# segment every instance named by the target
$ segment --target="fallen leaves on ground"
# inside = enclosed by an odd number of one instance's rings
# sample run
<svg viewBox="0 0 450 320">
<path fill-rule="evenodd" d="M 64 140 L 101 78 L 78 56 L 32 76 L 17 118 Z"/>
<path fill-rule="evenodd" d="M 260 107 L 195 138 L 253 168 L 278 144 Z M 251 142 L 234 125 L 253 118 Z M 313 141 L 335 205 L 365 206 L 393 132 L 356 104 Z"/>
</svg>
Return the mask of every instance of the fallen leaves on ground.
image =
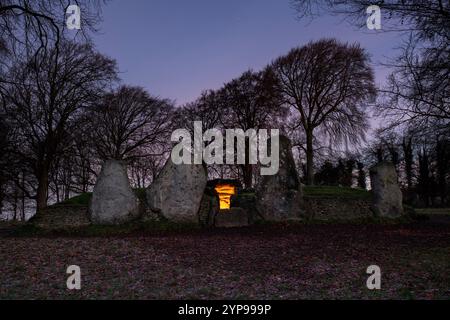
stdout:
<svg viewBox="0 0 450 320">
<path fill-rule="evenodd" d="M 123 237 L 95 237 L 83 238 L 61 237 L 9 238 L 0 239 L 0 299 L 289 299 L 410 299 L 450 299 L 450 225 L 431 225 L 416 223 L 406 225 L 313 225 L 291 226 L 257 226 L 249 228 L 221 230 L 205 230 L 154 235 L 139 234 Z M 69 265 L 77 265 L 81 267 L 82 290 L 71 291 L 66 288 L 66 270 Z M 380 266 L 382 274 L 381 290 L 367 290 L 367 267 L 374 264 Z"/>
</svg>

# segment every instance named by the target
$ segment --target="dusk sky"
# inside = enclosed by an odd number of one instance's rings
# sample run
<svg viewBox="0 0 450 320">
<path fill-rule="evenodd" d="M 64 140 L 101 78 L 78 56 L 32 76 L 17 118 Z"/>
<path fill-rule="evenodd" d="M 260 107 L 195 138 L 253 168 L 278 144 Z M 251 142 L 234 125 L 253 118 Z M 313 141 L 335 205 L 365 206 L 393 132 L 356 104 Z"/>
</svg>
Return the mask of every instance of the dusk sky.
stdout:
<svg viewBox="0 0 450 320">
<path fill-rule="evenodd" d="M 100 32 L 93 37 L 99 50 L 117 60 L 124 84 L 143 86 L 153 95 L 174 100 L 179 105 L 193 100 L 199 96 L 202 90 L 219 88 L 226 82 L 238 76 L 249 68 L 259 70 L 279 56 L 287 53 L 292 47 L 305 45 L 309 41 L 327 37 L 334 37 L 342 41 L 359 42 L 370 53 L 376 73 L 376 80 L 378 84 L 384 81 L 386 73 L 379 63 L 395 55 L 394 49 L 401 44 L 401 39 L 397 33 L 386 33 L 357 28 L 342 20 L 343 17 L 333 17 L 327 14 L 313 21 L 299 21 L 288 0 L 229 0 L 225 1 L 211 0 L 113 0 L 106 5 L 103 11 L 104 20 L 100 25 Z"/>
</svg>

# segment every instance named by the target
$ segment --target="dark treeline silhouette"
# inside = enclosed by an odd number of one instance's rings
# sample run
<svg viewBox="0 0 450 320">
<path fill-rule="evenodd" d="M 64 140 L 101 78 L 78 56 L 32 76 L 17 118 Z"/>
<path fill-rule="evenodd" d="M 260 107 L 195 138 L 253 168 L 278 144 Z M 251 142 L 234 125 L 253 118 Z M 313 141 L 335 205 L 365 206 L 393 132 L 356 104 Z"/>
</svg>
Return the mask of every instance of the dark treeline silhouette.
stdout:
<svg viewBox="0 0 450 320">
<path fill-rule="evenodd" d="M 398 32 L 406 38 L 400 49 L 400 54 L 386 64 L 392 71 L 388 78 L 387 85 L 379 89 L 380 99 L 377 112 L 388 120 L 390 127 L 405 125 L 432 131 L 443 130 L 445 135 L 450 121 L 450 61 L 450 2 L 439 0 L 424 1 L 408 0 L 394 0 L 378 2 L 362 0 L 323 0 L 319 1 L 303 0 L 291 0 L 300 17 L 313 17 L 324 12 L 332 12 L 346 17 L 366 29 L 366 16 L 361 14 L 369 5 L 379 4 L 383 15 L 381 32 L 394 31 Z"/>
<path fill-rule="evenodd" d="M 158 97 L 142 88 L 120 84 L 115 60 L 98 53 L 89 40 L 89 32 L 94 32 L 101 1 L 78 1 L 83 8 L 87 31 L 74 38 L 69 38 L 61 17 L 66 5 L 58 1 L 43 1 L 41 5 L 31 1 L 0 1 L 0 25 L 6 31 L 0 34 L 0 98 L 0 213 L 8 212 L 10 218 L 24 220 L 31 211 L 44 209 L 49 203 L 65 201 L 73 195 L 91 191 L 104 160 L 113 158 L 126 162 L 133 187 L 146 188 L 158 174 L 168 157 L 171 149 L 170 134 L 177 128 L 193 129 L 193 121 L 202 121 L 204 130 L 215 128 L 219 130 L 277 128 L 291 139 L 299 172 L 304 184 L 335 185 L 366 188 L 369 167 L 377 162 L 389 160 L 395 164 L 407 201 L 420 205 L 449 205 L 450 136 L 448 110 L 448 60 L 443 59 L 449 48 L 442 44 L 441 52 L 409 50 L 422 58 L 413 60 L 410 54 L 400 56 L 386 87 L 379 90 L 379 102 L 374 104 L 377 92 L 367 52 L 357 44 L 342 43 L 332 39 L 319 40 L 293 49 L 285 55 L 275 59 L 260 71 L 247 70 L 216 90 L 205 90 L 197 100 L 176 108 L 171 101 Z M 247 189 L 253 189 L 259 178 L 255 166 L 247 162 L 241 165 L 207 165 L 209 177 L 239 178 Z M 368 112 L 373 109 L 387 119 L 369 144 L 362 146 L 368 127 Z M 418 21 L 424 30 L 411 34 L 414 41 L 444 42 L 445 32 L 432 37 L 426 23 Z M 428 70 L 416 77 L 415 67 Z M 417 81 L 412 88 L 409 76 Z M 433 79 L 431 70 L 438 72 Z M 411 65 L 411 60 L 421 66 Z"/>
<path fill-rule="evenodd" d="M 6 77 L 7 84 L 4 91 L 5 109 L 9 126 L 13 132 L 11 143 L 17 147 L 11 150 L 12 154 L 17 163 L 15 167 L 22 166 L 21 172 L 35 181 L 36 188 L 34 191 L 38 210 L 47 206 L 48 191 L 51 171 L 60 156 L 67 152 L 72 140 L 79 135 L 76 131 L 84 111 L 98 99 L 116 77 L 115 62 L 94 51 L 89 45 L 79 45 L 72 42 L 61 41 L 58 48 L 52 48 L 48 50 L 41 50 L 38 55 L 27 61 L 19 61 L 11 67 Z M 29 188 L 20 190 L 30 196 Z"/>
<path fill-rule="evenodd" d="M 382 161 L 390 161 L 395 165 L 397 173 L 399 177 L 399 181 L 403 188 L 406 201 L 417 206 L 448 206 L 450 201 L 450 132 L 437 131 L 432 133 L 414 128 L 407 130 L 379 130 L 375 138 L 366 150 L 366 164 L 370 164 Z"/>
<path fill-rule="evenodd" d="M 296 113 L 298 123 L 293 123 L 296 127 L 300 128 L 306 139 L 305 151 L 306 155 L 306 184 L 314 184 L 314 150 L 313 143 L 317 131 L 321 131 L 323 140 L 327 138 L 334 143 L 348 141 L 355 143 L 363 139 L 368 126 L 367 116 L 365 112 L 369 102 L 375 99 L 375 91 L 373 71 L 369 65 L 369 59 L 365 51 L 357 45 L 343 44 L 331 39 L 311 43 L 303 47 L 294 49 L 287 55 L 276 60 L 271 66 L 277 76 L 284 101 Z"/>
<path fill-rule="evenodd" d="M 367 173 L 364 168 L 364 164 L 358 161 L 353 157 L 339 158 L 336 164 L 327 159 L 317 171 L 315 175 L 315 180 L 317 184 L 322 185 L 335 186 L 358 187 L 364 189 L 367 187 L 366 179 Z"/>
<path fill-rule="evenodd" d="M 279 128 L 290 137 L 305 137 L 306 144 L 296 143 L 301 150 L 298 160 L 306 159 L 306 184 L 314 184 L 314 159 L 315 155 L 314 140 L 324 139 L 336 144 L 345 143 L 356 144 L 363 140 L 368 127 L 366 109 L 375 97 L 375 87 L 373 81 L 373 73 L 365 50 L 358 46 L 341 43 L 333 39 L 324 39 L 294 49 L 286 55 L 275 60 L 260 72 L 247 71 L 218 90 L 205 92 L 199 100 L 186 106 L 184 118 L 191 120 L 184 122 L 191 126 L 193 120 L 204 120 L 204 130 L 214 127 L 222 129 L 237 128 L 247 131 L 248 129 Z M 249 189 L 253 187 L 256 178 L 253 172 L 253 165 L 247 163 L 234 169 L 235 178 L 242 178 L 245 187 Z"/>
<path fill-rule="evenodd" d="M 397 32 L 406 39 L 399 50 L 399 54 L 385 64 L 392 70 L 385 86 L 378 89 L 379 97 L 375 112 L 381 119 L 382 125 L 372 142 L 365 150 L 366 166 L 378 161 L 387 160 L 393 162 L 396 167 L 408 201 L 414 204 L 427 205 L 449 205 L 450 164 L 449 159 L 450 117 L 450 2 L 438 0 L 425 1 L 407 0 L 394 0 L 378 2 L 362 0 L 325 0 L 321 1 L 299 0 L 291 0 L 300 18 L 312 18 L 325 12 L 331 12 L 345 17 L 362 28 L 366 28 L 366 16 L 361 14 L 368 6 L 378 4 L 382 12 L 382 27 L 379 32 Z"/>
</svg>

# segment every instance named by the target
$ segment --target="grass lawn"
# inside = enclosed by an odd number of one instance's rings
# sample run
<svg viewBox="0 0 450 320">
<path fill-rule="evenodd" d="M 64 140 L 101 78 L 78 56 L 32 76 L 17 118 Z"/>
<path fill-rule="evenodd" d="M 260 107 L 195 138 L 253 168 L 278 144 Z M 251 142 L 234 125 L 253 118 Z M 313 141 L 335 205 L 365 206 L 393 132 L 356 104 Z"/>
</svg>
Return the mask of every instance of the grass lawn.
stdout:
<svg viewBox="0 0 450 320">
<path fill-rule="evenodd" d="M 198 230 L 168 230 L 161 232 L 152 232 L 147 229 L 126 234 L 86 236 L 4 236 L 0 241 L 0 299 L 77 299 L 81 298 L 144 299 L 218 299 L 222 298 L 239 299 L 392 299 L 450 299 L 450 224 L 434 224 L 429 221 L 391 225 L 372 224 L 368 225 L 297 225 L 287 224 L 254 226 L 250 228 Z M 72 264 L 80 266 L 82 275 L 82 290 L 70 292 L 66 287 L 66 268 Z M 382 276 L 381 290 L 371 291 L 366 288 L 366 268 L 374 263 L 381 268 Z"/>
<path fill-rule="evenodd" d="M 56 204 L 57 205 L 71 205 L 88 206 L 90 201 L 92 197 L 92 193 L 90 192 L 86 192 L 88 193 L 83 193 L 79 195 L 73 197 L 60 203 Z M 147 190 L 141 188 L 135 189 L 134 190 L 136 196 L 140 199 L 144 199 L 145 197 L 145 191 Z"/>
<path fill-rule="evenodd" d="M 92 193 L 90 192 L 86 192 L 88 193 L 83 193 L 79 195 L 73 197 L 67 200 L 57 204 L 55 205 L 73 205 L 88 206 L 89 202 L 92 197 Z"/>
<path fill-rule="evenodd" d="M 431 216 L 440 215 L 450 215 L 450 208 L 423 208 L 417 209 L 416 207 L 415 211 L 419 214 L 423 214 Z"/>
<path fill-rule="evenodd" d="M 357 188 L 344 187 L 334 186 L 306 186 L 302 189 L 304 190 L 304 195 L 308 197 L 334 198 L 358 199 L 363 198 L 370 198 L 372 194 L 368 191 L 363 189 Z"/>
</svg>

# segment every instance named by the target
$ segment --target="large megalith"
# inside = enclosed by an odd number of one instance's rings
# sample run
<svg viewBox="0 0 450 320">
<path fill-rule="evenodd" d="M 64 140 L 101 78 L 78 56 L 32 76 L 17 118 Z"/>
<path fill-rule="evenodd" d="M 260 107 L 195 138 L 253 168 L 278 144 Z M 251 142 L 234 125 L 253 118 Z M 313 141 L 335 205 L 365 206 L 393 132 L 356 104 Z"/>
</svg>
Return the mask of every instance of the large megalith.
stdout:
<svg viewBox="0 0 450 320">
<path fill-rule="evenodd" d="M 372 210 L 376 216 L 393 218 L 401 216 L 403 214 L 402 193 L 398 184 L 396 171 L 393 164 L 387 162 L 383 162 L 376 165 L 370 169 L 371 188 L 373 193 L 372 197 Z"/>
<path fill-rule="evenodd" d="M 206 171 L 203 165 L 189 164 L 174 164 L 170 158 L 169 158 L 162 170 L 155 180 L 146 191 L 146 196 L 148 209 L 156 216 L 162 217 L 174 222 L 181 223 L 199 223 L 199 217 L 198 213 L 207 182 L 207 176 Z"/>
<path fill-rule="evenodd" d="M 279 171 L 274 175 L 269 175 L 263 176 L 261 181 L 256 190 L 256 195 L 257 211 L 264 220 L 274 221 L 293 220 L 301 219 L 303 214 L 303 202 L 302 187 L 297 172 L 292 152 L 290 140 L 284 136 L 279 136 Z"/>
<path fill-rule="evenodd" d="M 138 217 L 139 213 L 139 204 L 135 194 L 132 189 L 129 182 L 125 165 L 121 162 L 116 160 L 108 160 L 103 165 L 102 169 L 95 186 L 89 208 L 90 219 L 95 224 L 119 224 L 128 222 Z"/>
</svg>

